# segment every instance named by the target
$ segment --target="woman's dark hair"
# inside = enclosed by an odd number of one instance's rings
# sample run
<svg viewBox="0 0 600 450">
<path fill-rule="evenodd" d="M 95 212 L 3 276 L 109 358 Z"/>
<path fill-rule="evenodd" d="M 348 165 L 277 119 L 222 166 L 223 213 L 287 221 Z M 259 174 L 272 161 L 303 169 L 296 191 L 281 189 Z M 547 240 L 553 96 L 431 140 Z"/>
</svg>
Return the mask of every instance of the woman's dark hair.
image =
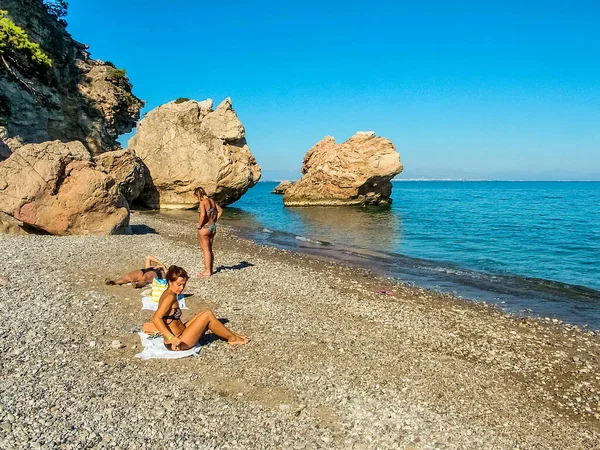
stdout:
<svg viewBox="0 0 600 450">
<path fill-rule="evenodd" d="M 186 279 L 188 281 L 189 277 L 187 273 L 184 268 L 177 266 L 173 265 L 168 268 L 166 275 L 166 277 L 167 281 L 172 282 L 176 281 L 179 277 Z"/>
<path fill-rule="evenodd" d="M 194 195 L 198 197 L 198 196 L 202 198 L 207 197 L 206 191 L 201 187 L 196 187 L 194 191 Z"/>
</svg>

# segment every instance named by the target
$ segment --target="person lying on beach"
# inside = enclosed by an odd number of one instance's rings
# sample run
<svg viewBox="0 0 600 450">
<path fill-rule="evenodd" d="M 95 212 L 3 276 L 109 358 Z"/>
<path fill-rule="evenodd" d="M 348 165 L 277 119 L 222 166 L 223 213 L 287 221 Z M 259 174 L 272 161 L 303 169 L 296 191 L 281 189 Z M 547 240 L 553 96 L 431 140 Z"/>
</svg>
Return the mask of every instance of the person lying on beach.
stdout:
<svg viewBox="0 0 600 450">
<path fill-rule="evenodd" d="M 207 329 L 217 336 L 225 340 L 232 345 L 244 345 L 250 340 L 245 336 L 239 335 L 229 330 L 218 320 L 212 311 L 201 312 L 185 323 L 181 321 L 182 313 L 177 298 L 183 291 L 189 278 L 188 274 L 183 268 L 176 266 L 170 266 L 166 275 L 168 286 L 160 298 L 158 308 L 153 317 L 152 322 L 158 331 L 163 335 L 165 346 L 170 350 L 176 351 L 189 349 L 195 346 Z"/>
<path fill-rule="evenodd" d="M 223 211 L 221 207 L 211 198 L 206 193 L 202 187 L 197 187 L 194 192 L 198 199 L 199 205 L 198 209 L 199 213 L 199 219 L 197 229 L 198 240 L 203 253 L 205 270 L 197 275 L 198 278 L 210 277 L 213 273 L 214 262 L 213 243 L 214 237 L 216 233 L 217 227 L 216 223 L 221 216 Z"/>
<path fill-rule="evenodd" d="M 149 255 L 145 258 L 144 268 L 135 270 L 124 276 L 116 280 L 105 280 L 106 285 L 121 285 L 131 283 L 134 288 L 141 288 L 151 283 L 154 278 L 164 278 L 167 270 L 165 265 L 160 262 L 156 257 Z"/>
</svg>

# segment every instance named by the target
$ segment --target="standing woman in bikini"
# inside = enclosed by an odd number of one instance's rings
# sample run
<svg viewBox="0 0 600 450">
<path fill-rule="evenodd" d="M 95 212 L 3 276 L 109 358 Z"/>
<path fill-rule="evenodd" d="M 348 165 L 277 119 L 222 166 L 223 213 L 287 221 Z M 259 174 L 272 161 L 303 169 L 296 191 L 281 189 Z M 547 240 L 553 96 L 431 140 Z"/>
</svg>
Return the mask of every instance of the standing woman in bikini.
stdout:
<svg viewBox="0 0 600 450">
<path fill-rule="evenodd" d="M 183 268 L 176 266 L 170 266 L 166 275 L 168 287 L 161 296 L 157 310 L 154 315 L 152 321 L 157 330 L 163 335 L 165 346 L 170 350 L 176 351 L 189 349 L 195 346 L 207 329 L 212 331 L 215 335 L 225 340 L 232 345 L 242 345 L 247 343 L 249 339 L 245 336 L 239 335 L 226 328 L 216 317 L 212 311 L 201 312 L 185 323 L 181 321 L 182 312 L 177 301 L 178 296 L 182 293 L 189 277 L 187 273 Z"/>
<path fill-rule="evenodd" d="M 199 278 L 212 276 L 213 272 L 214 256 L 212 248 L 214 237 L 216 233 L 216 223 L 222 214 L 223 210 L 213 199 L 209 198 L 205 191 L 202 187 L 197 187 L 194 192 L 198 199 L 199 205 L 199 221 L 197 227 L 198 237 L 199 243 L 203 252 L 205 270 L 197 275 Z"/>
</svg>

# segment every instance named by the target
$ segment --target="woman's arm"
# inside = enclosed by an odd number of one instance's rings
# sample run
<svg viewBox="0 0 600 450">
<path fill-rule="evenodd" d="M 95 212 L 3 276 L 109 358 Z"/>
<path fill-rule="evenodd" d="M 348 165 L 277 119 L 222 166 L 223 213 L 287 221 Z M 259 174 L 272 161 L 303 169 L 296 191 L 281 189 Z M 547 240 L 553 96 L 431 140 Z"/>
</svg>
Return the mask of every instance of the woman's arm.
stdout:
<svg viewBox="0 0 600 450">
<path fill-rule="evenodd" d="M 162 265 L 162 264 L 159 259 L 151 255 L 147 255 L 145 260 L 145 264 L 144 268 L 147 268 L 158 265 Z"/>
<path fill-rule="evenodd" d="M 180 341 L 177 337 L 174 336 L 165 323 L 163 319 L 164 316 L 168 315 L 168 314 L 172 308 L 173 301 L 175 300 L 175 294 L 165 291 L 161 296 L 158 308 L 154 315 L 153 314 L 152 322 L 160 333 L 164 336 L 165 340 L 170 343 L 178 345 Z"/>
<path fill-rule="evenodd" d="M 215 206 L 217 211 L 217 216 L 216 220 L 218 221 L 221 216 L 223 212 L 223 210 L 218 203 L 215 202 Z"/>
<path fill-rule="evenodd" d="M 206 214 L 205 201 L 204 199 L 200 201 L 199 206 L 199 219 L 197 227 L 198 230 L 203 225 Z"/>
</svg>

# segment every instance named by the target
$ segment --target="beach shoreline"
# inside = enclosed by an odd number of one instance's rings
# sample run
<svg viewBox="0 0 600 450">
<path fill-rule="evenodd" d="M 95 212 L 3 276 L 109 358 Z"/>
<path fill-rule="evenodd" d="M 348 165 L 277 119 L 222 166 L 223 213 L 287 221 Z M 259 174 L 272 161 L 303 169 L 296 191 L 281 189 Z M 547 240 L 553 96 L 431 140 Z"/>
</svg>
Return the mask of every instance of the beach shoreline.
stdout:
<svg viewBox="0 0 600 450">
<path fill-rule="evenodd" d="M 250 345 L 234 349 L 219 341 L 204 344 L 197 359 L 139 361 L 133 357 L 140 349 L 136 330 L 152 313 L 140 310 L 140 290 L 103 285 L 103 280 L 140 266 L 146 253 L 185 267 L 193 277 L 203 266 L 191 226 L 159 215 L 134 212 L 131 218 L 134 235 L 101 237 L 0 236 L 0 276 L 8 277 L 8 284 L 0 287 L 4 383 L 0 416 L 0 448 L 16 448 L 35 442 L 51 447 L 76 448 L 82 446 L 138 448 L 140 442 L 153 449 L 168 441 L 199 448 L 517 448 L 595 448 L 600 437 L 600 338 L 599 334 L 538 319 L 512 317 L 493 307 L 399 283 L 359 269 L 261 245 L 235 236 L 234 230 L 221 226 L 215 240 L 216 274 L 208 280 L 191 279 L 186 290 L 190 313 L 210 307 L 234 329 L 251 337 Z"/>
</svg>

